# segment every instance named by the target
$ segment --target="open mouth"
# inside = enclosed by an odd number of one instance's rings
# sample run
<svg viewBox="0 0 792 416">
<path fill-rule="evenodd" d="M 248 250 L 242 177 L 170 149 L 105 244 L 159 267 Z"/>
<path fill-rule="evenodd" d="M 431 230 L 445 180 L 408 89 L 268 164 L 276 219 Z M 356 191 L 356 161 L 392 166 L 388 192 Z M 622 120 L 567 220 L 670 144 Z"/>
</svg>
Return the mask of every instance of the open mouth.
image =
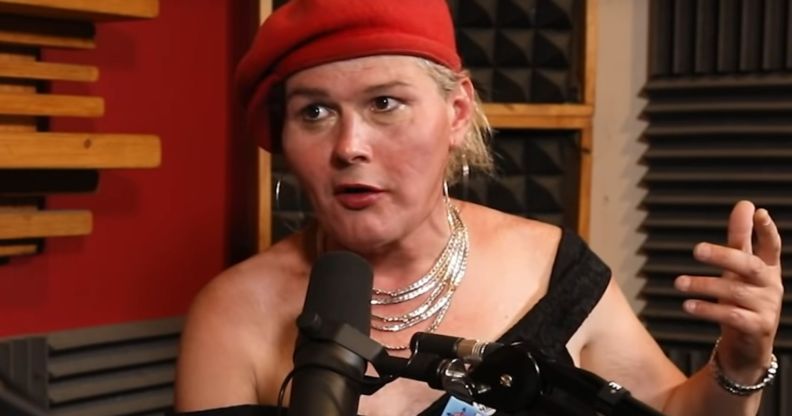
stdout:
<svg viewBox="0 0 792 416">
<path fill-rule="evenodd" d="M 335 196 L 337 199 L 345 208 L 355 210 L 361 210 L 373 205 L 380 199 L 381 189 L 371 186 L 356 184 L 349 184 L 336 187 L 335 192 Z"/>
<path fill-rule="evenodd" d="M 335 193 L 338 194 L 366 194 L 370 193 L 379 192 L 377 188 L 372 187 L 363 185 L 347 185 L 341 186 L 336 188 Z"/>
</svg>

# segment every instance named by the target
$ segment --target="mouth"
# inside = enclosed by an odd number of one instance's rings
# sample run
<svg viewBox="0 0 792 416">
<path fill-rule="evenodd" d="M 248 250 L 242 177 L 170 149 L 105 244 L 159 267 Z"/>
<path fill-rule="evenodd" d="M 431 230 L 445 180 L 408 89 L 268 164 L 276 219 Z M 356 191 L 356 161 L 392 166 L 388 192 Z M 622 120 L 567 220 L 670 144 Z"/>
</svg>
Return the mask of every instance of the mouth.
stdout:
<svg viewBox="0 0 792 416">
<path fill-rule="evenodd" d="M 383 191 L 382 189 L 372 186 L 361 184 L 343 184 L 335 187 L 334 191 L 336 200 L 344 207 L 351 210 L 362 210 L 375 204 L 379 201 Z"/>
<path fill-rule="evenodd" d="M 376 193 L 382 192 L 382 190 L 378 188 L 372 186 L 359 184 L 346 184 L 335 187 L 334 192 L 337 195 L 358 195 Z"/>
</svg>

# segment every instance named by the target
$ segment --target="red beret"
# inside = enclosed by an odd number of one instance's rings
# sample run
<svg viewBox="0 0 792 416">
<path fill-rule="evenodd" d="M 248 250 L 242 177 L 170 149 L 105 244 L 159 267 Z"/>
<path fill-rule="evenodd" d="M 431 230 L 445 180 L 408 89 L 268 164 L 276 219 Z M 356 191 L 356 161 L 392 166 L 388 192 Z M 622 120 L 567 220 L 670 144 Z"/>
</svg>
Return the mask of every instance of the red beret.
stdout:
<svg viewBox="0 0 792 416">
<path fill-rule="evenodd" d="M 367 56 L 385 54 L 409 55 L 423 57 L 455 70 L 461 69 L 461 61 L 456 50 L 453 24 L 446 0 L 291 0 L 271 14 L 261 26 L 251 47 L 240 63 L 236 76 L 236 89 L 245 106 L 252 133 L 256 136 L 260 146 L 269 151 L 273 149 L 267 104 L 271 88 L 298 71 L 326 63 Z"/>
</svg>

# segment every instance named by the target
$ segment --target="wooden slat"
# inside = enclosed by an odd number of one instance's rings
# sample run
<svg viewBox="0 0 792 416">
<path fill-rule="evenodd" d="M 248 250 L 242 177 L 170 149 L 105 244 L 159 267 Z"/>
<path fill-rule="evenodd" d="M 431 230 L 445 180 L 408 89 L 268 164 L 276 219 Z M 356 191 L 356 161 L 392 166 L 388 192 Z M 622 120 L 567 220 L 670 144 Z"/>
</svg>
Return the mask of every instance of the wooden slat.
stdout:
<svg viewBox="0 0 792 416">
<path fill-rule="evenodd" d="M 159 166 L 161 158 L 159 137 L 149 135 L 70 133 L 0 133 L 0 168 L 49 168 L 86 169 L 109 168 L 151 168 Z"/>
<path fill-rule="evenodd" d="M 586 14 L 585 19 L 585 46 L 582 52 L 583 55 L 581 61 L 584 62 L 583 75 L 583 103 L 589 105 L 593 105 L 595 101 L 595 94 L 597 55 L 597 40 L 598 4 L 597 0 L 587 0 L 585 3 Z"/>
<path fill-rule="evenodd" d="M 27 211 L 40 209 L 43 204 L 43 197 L 0 197 L 0 211 Z"/>
<path fill-rule="evenodd" d="M 37 49 L 35 48 L 0 44 L 0 60 L 5 61 L 19 61 L 28 62 L 37 60 L 39 54 Z"/>
<path fill-rule="evenodd" d="M 0 239 L 33 238 L 45 237 L 68 236 L 86 235 L 90 233 L 92 228 L 92 214 L 88 211 L 40 211 L 34 212 L 0 213 Z"/>
<path fill-rule="evenodd" d="M 37 130 L 37 121 L 35 117 L 29 116 L 8 116 L 0 115 L 0 132 L 31 132 Z"/>
<path fill-rule="evenodd" d="M 104 100 L 100 97 L 60 95 L 30 94 L 0 94 L 0 114 L 9 115 L 57 116 L 94 117 L 99 117 L 103 115 L 104 111 Z"/>
<path fill-rule="evenodd" d="M 542 117 L 556 117 L 560 116 L 573 117 L 590 117 L 594 114 L 592 105 L 586 105 L 531 104 L 519 104 L 483 103 L 483 109 L 488 117 L 503 116 L 519 116 Z"/>
<path fill-rule="evenodd" d="M 54 18 L 84 20 L 112 20 L 134 18 L 152 18 L 158 15 L 159 8 L 158 0 L 0 0 L 0 12 Z"/>
<path fill-rule="evenodd" d="M 41 62 L 32 62 L 5 60 L 0 57 L 0 77 L 43 80 L 52 80 L 73 81 L 92 82 L 97 80 L 99 72 L 97 67 L 91 66 Z"/>
<path fill-rule="evenodd" d="M 84 49 L 91 49 L 95 47 L 93 23 L 25 17 L 21 16 L 0 14 L 0 43 L 14 45 Z"/>
<path fill-rule="evenodd" d="M 8 257 L 37 254 L 38 250 L 38 244 L 33 240 L 28 239 L 26 240 L 0 241 L 0 257 Z M 0 213 L 36 212 L 39 208 L 39 203 L 38 198 L 0 198 Z"/>
<path fill-rule="evenodd" d="M 29 255 L 37 253 L 37 246 L 34 244 L 22 244 L 20 245 L 0 245 L 0 257 L 12 256 Z"/>
<path fill-rule="evenodd" d="M 572 129 L 582 129 L 588 126 L 593 113 L 593 107 L 589 105 L 561 105 L 505 104 L 485 103 L 483 108 L 493 128 L 532 128 L 551 129 L 555 128 Z"/>
<path fill-rule="evenodd" d="M 32 80 L 17 79 L 13 80 L 5 80 L 2 82 L 0 82 L 0 94 L 10 93 L 14 94 L 23 93 L 28 94 L 32 94 L 36 92 L 36 86 L 35 81 Z"/>
<path fill-rule="evenodd" d="M 24 48 L 5 45 L 0 45 L 0 67 L 6 64 L 15 65 L 29 64 L 35 62 L 38 54 L 36 50 L 31 48 Z M 36 131 L 38 127 L 38 123 L 35 117 L 25 116 L 14 116 L 0 115 L 0 132 L 25 132 Z M 5 92 L 26 93 L 34 94 L 36 91 L 35 85 L 30 85 L 26 87 L 17 87 Z"/>
</svg>

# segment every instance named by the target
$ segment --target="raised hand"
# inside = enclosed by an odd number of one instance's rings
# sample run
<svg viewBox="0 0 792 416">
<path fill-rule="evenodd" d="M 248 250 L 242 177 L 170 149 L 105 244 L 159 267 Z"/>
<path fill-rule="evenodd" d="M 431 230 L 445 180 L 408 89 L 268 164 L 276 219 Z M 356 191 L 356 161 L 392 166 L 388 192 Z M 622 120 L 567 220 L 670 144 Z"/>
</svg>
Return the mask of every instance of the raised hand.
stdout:
<svg viewBox="0 0 792 416">
<path fill-rule="evenodd" d="M 722 277 L 694 276 L 679 276 L 675 282 L 676 288 L 685 292 L 715 298 L 717 303 L 691 299 L 684 302 L 684 309 L 692 315 L 720 323 L 722 333 L 717 360 L 727 377 L 744 384 L 754 384 L 763 375 L 769 363 L 775 336 L 779 322 L 783 292 L 780 258 L 781 250 L 781 239 L 775 224 L 766 209 L 756 209 L 751 202 L 742 201 L 736 204 L 730 216 L 728 228 L 728 246 L 700 243 L 694 248 L 694 256 L 698 261 L 723 269 Z M 752 245 L 752 235 L 755 231 L 757 244 Z"/>
</svg>

